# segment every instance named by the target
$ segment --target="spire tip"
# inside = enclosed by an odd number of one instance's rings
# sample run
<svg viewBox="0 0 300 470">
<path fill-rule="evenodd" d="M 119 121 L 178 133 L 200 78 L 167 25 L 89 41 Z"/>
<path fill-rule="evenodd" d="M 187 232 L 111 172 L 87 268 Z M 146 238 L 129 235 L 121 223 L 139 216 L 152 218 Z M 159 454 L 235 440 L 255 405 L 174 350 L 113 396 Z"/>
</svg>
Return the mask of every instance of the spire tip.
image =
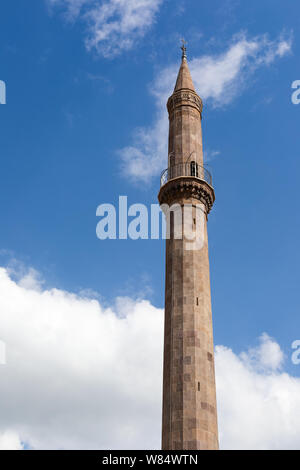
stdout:
<svg viewBox="0 0 300 470">
<path fill-rule="evenodd" d="M 187 58 L 186 51 L 187 50 L 186 46 L 187 42 L 183 39 L 181 39 L 182 44 L 181 48 L 182 52 L 182 59 Z"/>
</svg>

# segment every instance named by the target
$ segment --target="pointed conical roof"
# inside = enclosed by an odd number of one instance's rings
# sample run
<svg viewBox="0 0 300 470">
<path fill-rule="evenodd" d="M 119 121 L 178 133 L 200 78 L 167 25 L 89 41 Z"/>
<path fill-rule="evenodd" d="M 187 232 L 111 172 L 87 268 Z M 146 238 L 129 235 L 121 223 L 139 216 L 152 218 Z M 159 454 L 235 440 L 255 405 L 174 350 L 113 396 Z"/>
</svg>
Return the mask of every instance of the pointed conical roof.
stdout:
<svg viewBox="0 0 300 470">
<path fill-rule="evenodd" d="M 194 84 L 193 83 L 188 64 L 185 52 L 184 50 L 182 58 L 182 61 L 178 75 L 174 91 L 175 92 L 182 89 L 187 89 L 191 90 L 195 92 Z"/>
</svg>

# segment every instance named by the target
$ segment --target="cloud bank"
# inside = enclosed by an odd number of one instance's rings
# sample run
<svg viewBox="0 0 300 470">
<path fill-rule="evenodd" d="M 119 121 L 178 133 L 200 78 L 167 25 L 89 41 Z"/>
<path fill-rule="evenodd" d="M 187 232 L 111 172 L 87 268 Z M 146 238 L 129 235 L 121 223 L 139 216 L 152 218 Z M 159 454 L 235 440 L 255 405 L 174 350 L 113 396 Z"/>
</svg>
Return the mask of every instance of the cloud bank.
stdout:
<svg viewBox="0 0 300 470">
<path fill-rule="evenodd" d="M 220 440 L 223 449 L 256 449 L 260 450 L 287 449 L 300 449 L 299 439 L 300 399 L 300 378 L 291 376 L 282 370 L 284 359 L 280 346 L 267 335 L 263 334 L 260 339 L 260 345 L 237 356 L 231 349 L 221 346 L 216 346 L 217 392 L 218 396 Z"/>
<path fill-rule="evenodd" d="M 1 416 L 0 429 L 1 442 L 23 442 L 35 449 L 86 448 L 130 448 L 155 447 L 160 431 L 161 368 L 162 320 L 162 311 L 153 307 L 146 301 L 133 301 L 127 298 L 117 299 L 113 308 L 104 309 L 98 301 L 59 290 L 42 290 L 35 276 L 29 283 L 30 272 L 16 283 L 5 269 L 0 269 L 0 292 L 6 296 L 0 299 L 0 335 L 6 346 L 7 365 L 0 367 L 1 380 L 0 401 Z"/>
<path fill-rule="evenodd" d="M 196 90 L 204 101 L 209 105 L 213 107 L 225 106 L 232 102 L 236 96 L 240 94 L 247 85 L 250 76 L 260 67 L 268 66 L 286 55 L 291 51 L 292 43 L 291 37 L 280 37 L 273 41 L 266 35 L 260 36 L 250 39 L 243 34 L 236 37 L 226 51 L 220 54 L 196 57 L 189 61 L 190 68 Z M 179 67 L 178 63 L 163 69 L 156 77 L 150 88 L 155 100 L 156 108 L 156 117 L 151 128 L 140 127 L 133 132 L 133 144 L 121 149 L 119 153 L 122 163 L 122 171 L 133 180 L 145 183 L 151 181 L 152 177 L 157 175 L 166 167 L 168 149 L 167 148 L 168 122 L 166 107 L 167 99 L 172 93 Z M 208 150 L 209 154 L 217 152 L 219 150 Z"/>
<path fill-rule="evenodd" d="M 95 50 L 100 54 L 107 58 L 119 55 L 122 51 L 130 50 L 137 41 L 145 35 L 155 21 L 159 8 L 164 0 L 48 0 L 48 4 L 53 8 L 59 8 L 63 10 L 68 21 L 82 20 L 86 26 L 86 34 L 85 43 L 88 50 Z"/>
<path fill-rule="evenodd" d="M 152 449 L 160 448 L 163 323 L 163 311 L 154 307 L 147 300 L 117 299 L 112 308 L 105 308 L 95 299 L 55 289 L 46 290 L 35 270 L 30 270 L 17 280 L 6 268 L 0 268 L 0 337 L 6 344 L 7 364 L 0 366 L 0 449 L 21 449 L 24 445 L 37 449 Z M 260 449 L 299 448 L 300 416 L 300 380 L 285 373 L 283 353 L 276 341 L 264 333 L 258 346 L 238 355 L 225 346 L 216 346 L 216 357 L 218 407 L 221 448 L 226 449 Z"/>
</svg>

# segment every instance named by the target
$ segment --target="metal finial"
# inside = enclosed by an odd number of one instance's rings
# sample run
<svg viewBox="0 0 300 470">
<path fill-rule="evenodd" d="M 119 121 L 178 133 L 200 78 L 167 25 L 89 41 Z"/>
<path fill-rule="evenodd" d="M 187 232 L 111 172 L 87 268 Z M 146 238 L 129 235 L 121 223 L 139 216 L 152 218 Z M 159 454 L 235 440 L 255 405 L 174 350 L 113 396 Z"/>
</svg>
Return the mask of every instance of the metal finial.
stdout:
<svg viewBox="0 0 300 470">
<path fill-rule="evenodd" d="M 183 39 L 181 39 L 182 43 L 181 49 L 182 51 L 182 58 L 186 58 L 187 57 L 186 54 L 186 50 L 187 50 L 186 46 L 187 42 Z"/>
</svg>

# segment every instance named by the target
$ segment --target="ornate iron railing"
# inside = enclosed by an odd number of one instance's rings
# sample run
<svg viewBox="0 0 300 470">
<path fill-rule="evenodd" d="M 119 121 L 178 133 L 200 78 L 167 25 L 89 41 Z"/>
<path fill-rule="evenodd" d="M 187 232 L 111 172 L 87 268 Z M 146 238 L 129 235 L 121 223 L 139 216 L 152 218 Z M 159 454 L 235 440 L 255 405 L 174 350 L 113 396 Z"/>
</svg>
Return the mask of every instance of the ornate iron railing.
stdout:
<svg viewBox="0 0 300 470">
<path fill-rule="evenodd" d="M 193 177 L 202 180 L 206 182 L 212 187 L 212 176 L 210 172 L 204 167 L 193 161 L 191 162 L 178 164 L 170 167 L 163 171 L 161 175 L 161 187 L 165 184 L 170 180 L 183 176 L 184 177 Z"/>
</svg>

